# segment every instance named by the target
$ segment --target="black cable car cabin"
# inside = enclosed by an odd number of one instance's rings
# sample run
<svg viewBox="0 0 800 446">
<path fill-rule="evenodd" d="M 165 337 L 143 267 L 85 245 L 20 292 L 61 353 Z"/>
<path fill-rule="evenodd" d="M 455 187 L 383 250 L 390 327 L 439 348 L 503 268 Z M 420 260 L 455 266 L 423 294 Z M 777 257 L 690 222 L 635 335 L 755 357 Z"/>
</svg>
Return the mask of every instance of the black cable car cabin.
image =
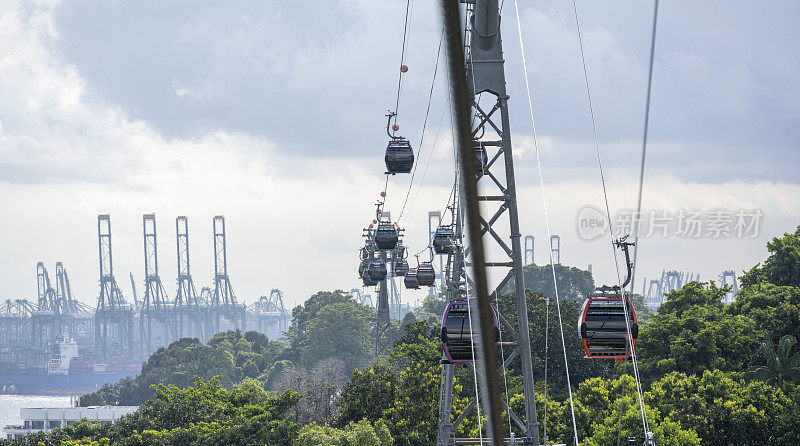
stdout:
<svg viewBox="0 0 800 446">
<path fill-rule="evenodd" d="M 374 286 L 379 283 L 370 279 L 368 272 L 369 267 L 370 263 L 367 259 L 362 260 L 359 266 L 359 278 L 361 278 L 363 286 L 367 287 Z"/>
<path fill-rule="evenodd" d="M 433 265 L 429 262 L 423 262 L 417 267 L 416 274 L 416 278 L 419 286 L 434 286 L 436 278 L 436 274 Z"/>
<path fill-rule="evenodd" d="M 368 274 L 364 274 L 362 278 L 362 285 L 365 287 L 369 287 L 378 285 L 378 282 L 373 281 L 370 279 Z"/>
<path fill-rule="evenodd" d="M 374 239 L 377 249 L 383 251 L 390 251 L 396 248 L 399 238 L 398 229 L 390 222 L 380 222 L 375 231 Z"/>
<path fill-rule="evenodd" d="M 387 173 L 393 174 L 402 173 L 408 173 L 412 170 L 414 162 L 414 153 L 409 141 L 403 138 L 394 138 L 389 141 L 385 155 L 385 164 L 387 169 Z"/>
<path fill-rule="evenodd" d="M 415 270 L 410 270 L 405 274 L 404 281 L 404 285 L 406 289 L 419 289 L 420 286 L 417 279 L 417 274 Z"/>
<path fill-rule="evenodd" d="M 452 253 L 454 249 L 454 235 L 452 227 L 453 226 L 448 225 L 444 226 L 439 226 L 436 230 L 433 237 L 432 244 L 435 254 L 445 254 Z"/>
<path fill-rule="evenodd" d="M 475 307 L 469 308 L 467 302 L 450 302 L 445 309 L 442 322 L 441 331 L 441 338 L 443 345 L 444 354 L 448 362 L 457 365 L 475 361 L 472 340 L 475 340 L 475 349 L 479 348 L 479 328 L 473 325 L 472 330 L 472 336 L 470 336 L 470 311 L 478 311 Z M 495 338 L 496 343 L 499 339 L 499 322 L 496 312 L 492 309 Z"/>
<path fill-rule="evenodd" d="M 405 276 L 409 270 L 409 266 L 408 262 L 404 259 L 396 259 L 393 264 L 393 272 L 394 276 L 399 277 Z"/>
<path fill-rule="evenodd" d="M 638 323 L 635 311 L 629 299 L 621 299 L 618 286 L 603 286 L 596 289 L 583 304 L 579 324 L 579 332 L 587 358 L 614 359 L 619 362 L 630 357 L 631 351 L 627 334 L 630 328 L 631 344 L 635 345 L 638 334 Z M 627 309 L 628 322 L 626 325 L 625 314 Z"/>
<path fill-rule="evenodd" d="M 370 281 L 375 282 L 380 282 L 386 279 L 387 273 L 387 269 L 385 263 L 381 261 L 373 261 L 369 263 L 367 271 L 367 275 Z"/>
</svg>

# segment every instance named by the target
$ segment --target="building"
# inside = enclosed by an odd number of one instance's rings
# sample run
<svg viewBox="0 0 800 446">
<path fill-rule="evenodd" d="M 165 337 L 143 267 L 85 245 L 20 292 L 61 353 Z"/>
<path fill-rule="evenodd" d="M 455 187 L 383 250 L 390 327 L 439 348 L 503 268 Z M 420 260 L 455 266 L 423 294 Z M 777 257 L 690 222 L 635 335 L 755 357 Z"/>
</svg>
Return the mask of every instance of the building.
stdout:
<svg viewBox="0 0 800 446">
<path fill-rule="evenodd" d="M 20 426 L 6 426 L 4 430 L 8 440 L 19 438 L 29 433 L 48 432 L 54 429 L 69 426 L 82 418 L 103 424 L 111 423 L 123 416 L 135 412 L 139 406 L 92 406 L 86 407 L 38 408 L 20 408 L 20 414 L 24 424 Z"/>
</svg>

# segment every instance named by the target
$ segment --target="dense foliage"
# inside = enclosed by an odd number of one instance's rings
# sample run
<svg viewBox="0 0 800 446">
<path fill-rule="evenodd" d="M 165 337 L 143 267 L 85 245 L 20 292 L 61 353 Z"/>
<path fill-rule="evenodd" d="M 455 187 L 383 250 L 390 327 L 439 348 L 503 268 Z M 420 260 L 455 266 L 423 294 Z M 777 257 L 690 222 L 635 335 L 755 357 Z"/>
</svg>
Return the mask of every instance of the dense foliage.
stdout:
<svg viewBox="0 0 800 446">
<path fill-rule="evenodd" d="M 254 381 L 247 379 L 230 391 L 222 387 L 220 377 L 205 382 L 197 378 L 192 386 L 181 389 L 175 386 L 159 385 L 155 386 L 155 396 L 146 402 L 134 413 L 113 424 L 104 425 L 83 421 L 49 434 L 30 434 L 12 443 L 16 445 L 47 446 L 66 445 L 122 445 L 127 446 L 166 445 L 173 446 L 210 444 L 221 445 L 291 445 L 291 438 L 296 438 L 300 427 L 285 414 L 297 403 L 298 395 L 291 391 L 280 393 L 268 394 Z"/>
<path fill-rule="evenodd" d="M 192 385 L 196 376 L 207 381 L 219 375 L 223 386 L 229 387 L 247 377 L 254 378 L 258 377 L 265 382 L 270 381 L 271 374 L 274 370 L 280 372 L 284 365 L 278 361 L 284 349 L 282 343 L 269 340 L 263 334 L 253 331 L 242 334 L 239 330 L 218 333 L 205 345 L 196 339 L 183 338 L 166 347 L 158 349 L 143 365 L 141 373 L 133 379 L 126 378 L 113 385 L 105 385 L 96 392 L 81 397 L 80 402 L 81 406 L 100 405 L 140 405 L 155 395 L 154 385 L 162 384 L 173 385 L 182 388 Z"/>
<path fill-rule="evenodd" d="M 666 295 L 666 302 L 642 322 L 636 350 L 642 375 L 640 389 L 632 377 L 630 364 L 584 359 L 575 325 L 582 299 L 593 287 L 591 275 L 575 268 L 556 266 L 564 299 L 560 301 L 561 325 L 550 290 L 553 275 L 549 267 L 526 267 L 526 295 L 541 434 L 551 442 L 574 444 L 571 406 L 574 410 L 578 442 L 587 445 L 614 445 L 630 436 L 642 438 L 642 409 L 658 445 L 800 445 L 800 352 L 795 343 L 800 331 L 800 228 L 796 232 L 768 242 L 769 258 L 746 273 L 734 304 L 726 305 L 721 300 L 727 290 L 710 283 L 693 282 Z M 291 326 L 284 340 L 269 340 L 259 333 L 231 331 L 218 334 L 206 344 L 185 338 L 151 355 L 140 375 L 81 398 L 83 404 L 143 404 L 137 412 L 110 426 L 84 422 L 47 434 L 37 434 L 12 442 L 17 445 L 246 445 L 432 445 L 436 439 L 441 376 L 439 326 L 443 304 L 441 298 L 425 298 L 422 307 L 404 318 L 390 354 L 382 358 L 371 358 L 372 310 L 355 303 L 344 291 L 319 292 L 294 310 Z M 455 431 L 457 436 L 478 437 L 480 423 L 470 402 L 476 393 L 472 366 L 456 367 L 452 419 L 466 415 Z M 524 413 L 519 360 L 510 363 L 503 378 L 502 395 L 518 415 Z M 496 306 L 514 324 L 514 294 L 499 295 Z M 573 391 L 570 400 L 563 360 L 562 329 Z M 633 296 L 638 314 L 647 315 L 641 296 Z M 505 428 L 519 437 L 520 431 L 504 416 Z M 545 362 L 548 376 L 544 383 Z"/>
</svg>

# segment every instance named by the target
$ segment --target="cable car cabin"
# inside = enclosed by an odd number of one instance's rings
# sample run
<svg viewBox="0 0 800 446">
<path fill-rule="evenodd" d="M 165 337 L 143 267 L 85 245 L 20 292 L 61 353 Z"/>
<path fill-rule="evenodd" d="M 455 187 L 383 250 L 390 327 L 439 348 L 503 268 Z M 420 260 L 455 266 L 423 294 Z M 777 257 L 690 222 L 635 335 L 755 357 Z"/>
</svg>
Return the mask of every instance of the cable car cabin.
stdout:
<svg viewBox="0 0 800 446">
<path fill-rule="evenodd" d="M 379 282 L 384 281 L 387 275 L 387 271 L 386 264 L 381 261 L 373 261 L 369 263 L 367 271 L 367 275 L 370 281 L 375 282 Z"/>
<path fill-rule="evenodd" d="M 364 274 L 362 278 L 362 285 L 365 287 L 369 287 L 378 285 L 378 282 L 374 281 L 370 279 L 368 274 Z"/>
<path fill-rule="evenodd" d="M 476 178 L 481 178 L 484 174 L 486 170 L 488 163 L 488 155 L 485 146 L 482 144 L 474 147 L 475 158 L 475 162 Z"/>
<path fill-rule="evenodd" d="M 417 274 L 415 270 L 409 270 L 405 275 L 404 280 L 404 284 L 406 289 L 419 289 L 420 286 L 417 279 Z"/>
<path fill-rule="evenodd" d="M 446 226 L 439 226 L 436 230 L 432 241 L 433 249 L 436 254 L 443 254 L 452 253 L 454 249 L 454 235 L 452 226 L 448 225 Z"/>
<path fill-rule="evenodd" d="M 474 339 L 474 349 L 479 348 L 479 327 L 473 323 L 472 330 L 472 336 L 470 336 L 470 312 L 478 311 L 474 304 L 470 309 L 468 302 L 450 302 L 445 309 L 441 329 L 441 337 L 444 353 L 448 362 L 456 365 L 473 362 L 475 359 L 472 339 Z M 492 311 L 495 337 L 494 342 L 499 341 L 499 323 L 494 308 Z"/>
<path fill-rule="evenodd" d="M 587 358 L 614 359 L 619 362 L 630 357 L 631 353 L 626 330 L 630 327 L 631 342 L 634 346 L 638 335 L 638 326 L 637 317 L 629 298 L 624 299 L 625 308 L 623 308 L 623 300 L 620 296 L 618 287 L 603 287 L 596 289 L 583 304 L 579 324 L 579 332 Z M 625 311 L 627 309 L 628 324 L 625 320 Z"/>
<path fill-rule="evenodd" d="M 436 274 L 433 265 L 429 262 L 423 262 L 417 267 L 416 274 L 416 278 L 418 282 L 419 286 L 434 286 L 436 278 Z"/>
<path fill-rule="evenodd" d="M 403 138 L 393 138 L 388 144 L 385 155 L 385 162 L 387 170 L 387 173 L 393 174 L 402 173 L 409 173 L 412 169 L 414 162 L 414 153 L 409 141 Z"/>
<path fill-rule="evenodd" d="M 379 282 L 371 280 L 368 271 L 370 263 L 368 260 L 362 260 L 359 267 L 359 276 L 362 280 L 362 285 L 366 287 L 375 286 Z"/>
<path fill-rule="evenodd" d="M 399 238 L 398 229 L 390 222 L 380 222 L 375 231 L 374 239 L 377 249 L 383 251 L 390 251 L 396 248 Z"/>
<path fill-rule="evenodd" d="M 407 261 L 403 259 L 396 259 L 393 264 L 393 272 L 394 276 L 399 277 L 405 276 L 409 270 L 409 265 Z"/>
</svg>

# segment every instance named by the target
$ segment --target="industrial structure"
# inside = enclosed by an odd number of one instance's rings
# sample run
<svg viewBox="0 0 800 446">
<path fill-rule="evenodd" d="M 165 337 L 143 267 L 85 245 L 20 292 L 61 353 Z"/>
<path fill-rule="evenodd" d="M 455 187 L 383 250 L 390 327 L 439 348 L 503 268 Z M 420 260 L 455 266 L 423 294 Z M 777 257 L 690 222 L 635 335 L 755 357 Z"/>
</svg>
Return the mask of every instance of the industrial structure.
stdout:
<svg viewBox="0 0 800 446">
<path fill-rule="evenodd" d="M 212 220 L 215 274 L 212 278 L 213 286 L 203 287 L 198 294 L 190 269 L 188 218 L 180 215 L 175 219 L 177 254 L 176 292 L 171 299 L 162 280 L 164 271 L 159 269 L 158 237 L 155 213 L 142 216 L 142 232 L 144 252 L 144 276 L 139 288 L 130 272 L 132 298 L 126 299 L 115 277 L 110 215 L 98 215 L 99 288 L 94 308 L 79 302 L 73 292 L 67 270 L 62 262 L 56 262 L 54 278 L 43 262 L 36 263 L 36 300 L 10 299 L 0 302 L 0 373 L 8 376 L 18 373 L 44 373 L 55 367 L 58 350 L 68 344 L 77 346 L 72 366 L 80 363 L 82 374 L 103 373 L 131 370 L 131 364 L 137 365 L 157 349 L 183 337 L 191 337 L 206 341 L 217 332 L 232 329 L 261 331 L 271 339 L 277 339 L 287 330 L 292 314 L 285 308 L 283 292 L 273 288 L 267 296 L 262 296 L 248 307 L 237 301 L 228 272 L 225 221 L 223 216 L 215 216 Z M 57 367 L 72 372 L 68 363 Z M 136 289 L 144 290 L 140 299 Z"/>
</svg>

